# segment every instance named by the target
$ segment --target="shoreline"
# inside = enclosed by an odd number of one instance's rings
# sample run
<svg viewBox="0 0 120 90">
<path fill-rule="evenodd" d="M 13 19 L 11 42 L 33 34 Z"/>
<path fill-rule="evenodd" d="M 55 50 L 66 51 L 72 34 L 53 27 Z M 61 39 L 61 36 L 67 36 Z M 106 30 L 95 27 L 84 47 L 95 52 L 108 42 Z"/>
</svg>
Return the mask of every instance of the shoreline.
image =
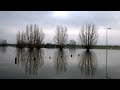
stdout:
<svg viewBox="0 0 120 90">
<path fill-rule="evenodd" d="M 111 45 L 107 46 L 107 47 L 104 45 L 95 45 L 90 49 L 106 49 L 108 47 L 108 49 L 120 49 L 120 46 L 117 45 L 113 46 L 109 46 Z M 74 45 L 76 46 L 69 45 L 65 45 L 64 48 L 77 49 L 82 49 L 80 48 L 84 49 L 86 48 L 84 48 L 80 45 Z M 42 45 L 41 48 L 50 48 L 48 49 L 54 48 L 58 48 L 58 45 Z M 16 44 L 8 44 L 6 45 L 2 46 L 4 45 L 0 45 L 0 47 L 9 47 L 7 46 L 16 47 L 17 49 Z M 25 48 L 27 48 L 26 46 Z"/>
</svg>

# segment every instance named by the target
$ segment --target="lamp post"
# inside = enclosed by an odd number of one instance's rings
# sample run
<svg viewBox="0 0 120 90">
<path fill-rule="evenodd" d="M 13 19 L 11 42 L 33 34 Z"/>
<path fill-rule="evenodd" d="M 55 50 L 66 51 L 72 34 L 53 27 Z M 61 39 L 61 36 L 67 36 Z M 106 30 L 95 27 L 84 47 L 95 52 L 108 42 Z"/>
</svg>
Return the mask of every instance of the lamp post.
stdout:
<svg viewBox="0 0 120 90">
<path fill-rule="evenodd" d="M 106 78 L 110 79 L 107 75 L 107 61 L 108 49 L 108 29 L 112 29 L 111 28 L 107 28 L 106 31 Z"/>
</svg>

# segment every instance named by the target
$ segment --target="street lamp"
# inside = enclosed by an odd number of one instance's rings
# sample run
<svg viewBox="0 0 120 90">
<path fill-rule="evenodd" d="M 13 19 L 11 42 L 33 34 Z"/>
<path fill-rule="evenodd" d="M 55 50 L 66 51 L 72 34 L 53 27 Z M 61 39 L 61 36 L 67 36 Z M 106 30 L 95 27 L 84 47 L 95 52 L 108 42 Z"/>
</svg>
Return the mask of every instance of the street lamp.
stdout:
<svg viewBox="0 0 120 90">
<path fill-rule="evenodd" d="M 106 78 L 110 79 L 107 75 L 107 61 L 108 49 L 108 29 L 112 29 L 111 28 L 107 28 L 106 31 Z"/>
</svg>

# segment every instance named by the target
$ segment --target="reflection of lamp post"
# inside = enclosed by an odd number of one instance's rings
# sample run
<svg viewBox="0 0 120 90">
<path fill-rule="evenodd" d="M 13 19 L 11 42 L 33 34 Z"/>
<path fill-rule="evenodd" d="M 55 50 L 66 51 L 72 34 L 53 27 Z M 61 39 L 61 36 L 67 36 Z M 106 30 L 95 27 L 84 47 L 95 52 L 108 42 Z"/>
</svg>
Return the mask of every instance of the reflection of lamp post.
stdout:
<svg viewBox="0 0 120 90">
<path fill-rule="evenodd" d="M 107 28 L 106 31 L 106 78 L 107 78 L 111 79 L 107 76 L 107 61 L 108 49 L 108 29 L 112 29 L 111 28 Z"/>
</svg>

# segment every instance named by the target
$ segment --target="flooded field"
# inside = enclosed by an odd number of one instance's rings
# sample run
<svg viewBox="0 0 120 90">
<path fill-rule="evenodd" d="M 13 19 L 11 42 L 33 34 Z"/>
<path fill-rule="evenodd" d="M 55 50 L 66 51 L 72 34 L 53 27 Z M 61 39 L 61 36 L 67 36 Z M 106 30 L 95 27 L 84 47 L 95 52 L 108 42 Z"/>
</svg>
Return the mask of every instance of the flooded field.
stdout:
<svg viewBox="0 0 120 90">
<path fill-rule="evenodd" d="M 64 49 L 61 51 L 58 49 L 51 49 L 43 48 L 39 50 L 34 49 L 32 51 L 26 48 L 22 50 L 14 47 L 0 47 L 0 79 L 107 79 L 106 76 L 112 79 L 115 79 L 120 78 L 120 69 L 119 71 L 120 65 L 120 50 L 108 50 L 108 52 L 107 59 L 108 57 L 107 64 L 107 69 L 106 66 L 106 50 L 104 49 L 93 49 L 89 52 L 88 53 L 84 50 L 86 49 Z"/>
</svg>

